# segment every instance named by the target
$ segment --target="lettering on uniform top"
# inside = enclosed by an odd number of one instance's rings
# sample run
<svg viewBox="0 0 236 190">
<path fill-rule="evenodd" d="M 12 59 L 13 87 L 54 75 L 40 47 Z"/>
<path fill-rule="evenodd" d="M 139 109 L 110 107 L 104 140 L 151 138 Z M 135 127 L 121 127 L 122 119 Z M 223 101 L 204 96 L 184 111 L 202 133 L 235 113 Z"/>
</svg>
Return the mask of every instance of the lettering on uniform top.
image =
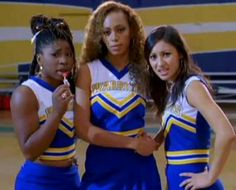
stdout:
<svg viewBox="0 0 236 190">
<path fill-rule="evenodd" d="M 171 112 L 173 112 L 175 115 L 180 116 L 181 116 L 182 110 L 182 106 L 178 104 L 175 105 L 170 108 Z"/>
</svg>

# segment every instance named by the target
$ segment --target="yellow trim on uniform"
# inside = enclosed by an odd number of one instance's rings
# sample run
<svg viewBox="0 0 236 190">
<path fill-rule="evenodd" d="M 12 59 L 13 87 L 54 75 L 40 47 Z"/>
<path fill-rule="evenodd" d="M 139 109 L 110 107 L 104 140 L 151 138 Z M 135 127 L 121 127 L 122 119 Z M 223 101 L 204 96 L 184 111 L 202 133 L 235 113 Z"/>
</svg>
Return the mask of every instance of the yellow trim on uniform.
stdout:
<svg viewBox="0 0 236 190">
<path fill-rule="evenodd" d="M 59 127 L 59 129 L 71 138 L 74 137 L 75 132 L 74 131 L 74 130 L 71 131 L 67 129 L 64 125 L 60 124 Z"/>
<path fill-rule="evenodd" d="M 196 129 L 192 127 L 191 127 L 188 125 L 184 124 L 184 123 L 177 120 L 173 118 L 169 118 L 171 119 L 169 120 L 166 128 L 165 129 L 164 135 L 166 136 L 169 132 L 173 124 L 178 125 L 176 126 L 184 129 L 193 133 L 196 133 Z"/>
<path fill-rule="evenodd" d="M 124 99 L 120 101 L 116 99 L 108 92 L 107 92 L 105 93 L 104 94 L 106 98 L 107 98 L 113 103 L 120 107 L 124 106 L 126 104 L 135 97 L 136 94 L 135 93 L 131 93 L 129 96 Z"/>
<path fill-rule="evenodd" d="M 192 149 L 194 150 L 179 151 L 167 151 L 166 154 L 168 157 L 175 156 L 185 156 L 190 155 L 205 154 L 209 154 L 210 150 L 208 149 Z"/>
<path fill-rule="evenodd" d="M 143 132 L 144 130 L 143 126 L 142 128 L 132 130 L 120 132 L 112 132 L 112 133 L 121 135 L 126 136 L 130 136 L 139 134 Z"/>
<path fill-rule="evenodd" d="M 41 122 L 47 119 L 47 116 L 45 115 L 43 115 L 39 117 L 39 122 Z"/>
<path fill-rule="evenodd" d="M 71 129 L 72 127 L 73 129 L 74 125 L 73 121 L 72 121 L 69 119 L 65 117 L 64 118 L 63 116 L 62 121 L 67 124 Z"/>
<path fill-rule="evenodd" d="M 47 153 L 60 153 L 70 151 L 74 149 L 75 149 L 75 144 L 73 144 L 67 147 L 57 148 L 49 148 L 44 152 Z"/>
<path fill-rule="evenodd" d="M 207 163 L 209 162 L 209 158 L 196 158 L 198 159 L 194 158 L 196 159 L 189 159 L 181 160 L 183 159 L 179 160 L 167 160 L 168 165 L 169 164 L 178 165 L 188 164 L 197 163 Z"/>
<path fill-rule="evenodd" d="M 48 156 L 43 155 L 39 157 L 39 159 L 44 160 L 57 160 L 55 161 L 60 160 L 64 160 L 72 158 L 75 156 L 76 151 L 73 151 L 72 153 L 62 156 L 57 156 L 59 155 L 54 156 L 50 156 L 46 155 Z"/>
<path fill-rule="evenodd" d="M 196 118 L 194 118 L 190 116 L 183 114 L 182 115 L 182 116 L 185 120 L 190 122 L 194 124 L 196 124 Z"/>
<path fill-rule="evenodd" d="M 92 100 L 91 105 L 92 105 L 97 102 L 102 105 L 103 108 L 117 116 L 119 118 L 121 118 L 130 111 L 136 107 L 141 104 L 145 105 L 145 101 L 142 99 L 141 98 L 137 100 L 128 107 L 122 111 L 119 111 L 115 109 L 101 99 L 101 98 L 97 96 Z"/>
<path fill-rule="evenodd" d="M 141 104 L 145 105 L 145 101 L 144 100 L 140 98 L 141 99 L 139 99 L 129 106 L 128 109 L 127 109 L 122 112 L 121 113 L 121 117 L 122 117 L 128 113 L 129 112 L 136 107 Z"/>
</svg>

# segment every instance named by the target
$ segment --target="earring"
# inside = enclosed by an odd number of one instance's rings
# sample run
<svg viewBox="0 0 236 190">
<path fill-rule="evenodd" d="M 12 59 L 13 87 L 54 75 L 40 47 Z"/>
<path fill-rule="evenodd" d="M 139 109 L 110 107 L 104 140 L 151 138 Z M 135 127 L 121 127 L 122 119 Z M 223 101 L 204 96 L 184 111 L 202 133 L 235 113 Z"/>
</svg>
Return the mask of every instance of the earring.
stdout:
<svg viewBox="0 0 236 190">
<path fill-rule="evenodd" d="M 38 75 L 41 76 L 43 68 L 40 64 L 39 68 Z"/>
</svg>

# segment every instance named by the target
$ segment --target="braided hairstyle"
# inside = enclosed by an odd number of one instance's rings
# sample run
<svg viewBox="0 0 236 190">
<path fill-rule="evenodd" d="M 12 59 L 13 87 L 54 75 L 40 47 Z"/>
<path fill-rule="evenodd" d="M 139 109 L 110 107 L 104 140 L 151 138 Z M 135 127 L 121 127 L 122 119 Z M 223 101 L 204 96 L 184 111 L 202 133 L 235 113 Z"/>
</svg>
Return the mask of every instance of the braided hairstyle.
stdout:
<svg viewBox="0 0 236 190">
<path fill-rule="evenodd" d="M 72 50 L 74 58 L 74 61 L 76 61 L 75 56 L 75 49 L 73 43 L 73 38 L 69 26 L 64 19 L 60 18 L 54 18 L 52 17 L 50 18 L 44 15 L 37 15 L 32 17 L 30 22 L 31 24 L 31 29 L 33 36 L 32 40 L 35 44 L 35 53 L 30 67 L 29 76 L 33 76 L 39 73 L 39 65 L 37 61 L 37 55 L 42 53 L 42 49 L 51 44 L 59 40 L 64 40 L 68 42 Z M 74 66 L 73 71 L 71 75 L 68 79 L 71 84 L 71 90 L 73 94 L 75 85 L 74 81 L 75 65 L 74 63 Z"/>
</svg>

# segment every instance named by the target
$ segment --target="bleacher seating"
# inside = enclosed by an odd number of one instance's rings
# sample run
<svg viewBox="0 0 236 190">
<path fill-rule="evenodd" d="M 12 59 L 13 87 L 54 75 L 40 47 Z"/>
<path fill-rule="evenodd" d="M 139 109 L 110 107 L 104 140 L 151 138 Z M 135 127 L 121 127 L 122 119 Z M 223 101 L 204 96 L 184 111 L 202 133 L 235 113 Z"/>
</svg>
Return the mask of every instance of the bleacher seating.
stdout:
<svg viewBox="0 0 236 190">
<path fill-rule="evenodd" d="M 19 64 L 18 67 L 18 77 L 20 85 L 23 81 L 24 81 L 28 79 L 29 72 L 30 68 L 30 63 L 25 63 L 23 64 Z"/>
<path fill-rule="evenodd" d="M 30 64 L 29 63 L 25 63 L 23 64 L 19 64 L 17 67 L 17 69 L 15 69 L 16 66 L 9 68 L 7 72 L 2 71 L 1 73 L 0 71 L 0 110 L 9 110 L 10 108 L 10 98 L 12 93 L 17 86 L 22 82 L 28 78 L 28 73 L 30 66 Z M 13 71 L 18 70 L 15 72 Z"/>
<path fill-rule="evenodd" d="M 215 90 L 215 98 L 218 103 L 236 103 L 236 73 L 234 72 L 208 72 L 210 73 L 205 73 L 207 77 L 208 76 L 209 77 L 213 87 Z"/>
<path fill-rule="evenodd" d="M 211 83 L 215 91 L 215 98 L 218 103 L 236 103 L 236 72 L 205 72 L 205 75 L 209 77 Z M 0 95 L 4 96 L 7 95 L 11 95 L 11 94 L 15 88 L 25 80 L 28 78 L 28 74 L 30 67 L 30 63 L 22 63 L 24 64 L 19 64 L 17 68 L 18 74 L 14 76 L 14 74 L 5 73 L 4 77 L 0 75 Z"/>
</svg>

